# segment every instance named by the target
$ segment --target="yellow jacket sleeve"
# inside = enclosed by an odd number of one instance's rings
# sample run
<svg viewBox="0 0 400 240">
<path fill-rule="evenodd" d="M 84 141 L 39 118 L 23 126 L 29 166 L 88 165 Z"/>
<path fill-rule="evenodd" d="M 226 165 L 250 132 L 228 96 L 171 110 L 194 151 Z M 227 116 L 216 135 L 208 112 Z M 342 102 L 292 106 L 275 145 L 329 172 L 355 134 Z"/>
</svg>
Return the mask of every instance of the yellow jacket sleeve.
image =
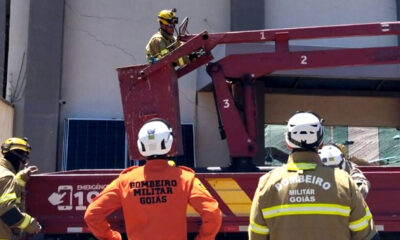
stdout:
<svg viewBox="0 0 400 240">
<path fill-rule="evenodd" d="M 349 178 L 350 189 L 351 193 L 351 209 L 349 223 L 349 228 L 351 232 L 351 240 L 357 240 L 370 239 L 378 233 L 375 227 L 373 222 L 372 215 L 361 193 L 357 188 L 357 187 L 353 180 Z"/>
<path fill-rule="evenodd" d="M 11 208 L 16 207 L 17 198 L 16 191 L 17 186 L 13 176 L 9 175 L 11 176 L 6 176 L 1 178 L 0 181 L 0 216 L 1 216 L 6 212 L 10 210 Z"/>
<path fill-rule="evenodd" d="M 267 174 L 260 178 L 252 203 L 250 214 L 248 232 L 249 240 L 265 240 L 269 239 L 269 229 L 264 219 L 263 214 L 260 208 L 259 207 L 260 193 L 262 188 L 264 188 L 269 175 Z"/>
</svg>

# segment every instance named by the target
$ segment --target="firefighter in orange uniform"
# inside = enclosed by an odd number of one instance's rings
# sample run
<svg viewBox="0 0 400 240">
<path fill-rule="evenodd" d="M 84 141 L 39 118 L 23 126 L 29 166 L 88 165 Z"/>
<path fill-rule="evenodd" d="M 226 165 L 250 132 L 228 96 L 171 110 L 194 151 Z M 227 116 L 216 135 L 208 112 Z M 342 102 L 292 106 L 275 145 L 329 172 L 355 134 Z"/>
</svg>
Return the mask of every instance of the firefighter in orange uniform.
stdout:
<svg viewBox="0 0 400 240">
<path fill-rule="evenodd" d="M 214 239 L 221 225 L 221 214 L 217 202 L 204 187 L 196 177 L 194 171 L 189 168 L 180 166 L 171 166 L 166 159 L 166 154 L 170 151 L 173 141 L 172 130 L 166 122 L 160 119 L 154 119 L 145 123 L 139 131 L 137 144 L 141 154 L 147 158 L 146 165 L 139 167 L 132 167 L 125 170 L 92 201 L 85 214 L 85 220 L 92 233 L 100 240 L 117 240 L 121 239 L 120 233 L 112 229 L 105 218 L 116 209 L 122 207 L 128 239 L 141 240 L 166 240 L 170 239 L 179 240 L 187 239 L 186 213 L 188 203 L 201 215 L 202 223 L 196 240 L 209 240 Z"/>
<path fill-rule="evenodd" d="M 41 230 L 41 225 L 32 217 L 29 214 L 22 212 L 22 208 L 21 195 L 25 185 L 29 179 L 30 175 L 39 169 L 35 166 L 26 167 L 29 159 L 29 154 L 31 151 L 31 147 L 26 139 L 13 137 L 8 139 L 2 144 L 1 149 L 4 158 L 0 159 L 0 240 L 11 240 L 14 234 L 18 236 L 22 231 L 32 234 L 37 233 Z"/>
<path fill-rule="evenodd" d="M 333 168 L 323 165 L 316 150 L 322 145 L 323 135 L 322 120 L 316 114 L 309 112 L 297 112 L 289 120 L 285 137 L 286 143 L 292 151 L 286 164 L 271 171 L 261 177 L 252 203 L 248 235 L 250 240 L 288 240 L 297 239 L 318 240 L 322 239 L 327 240 L 378 240 L 379 236 L 373 222 L 371 214 L 367 205 L 353 180 L 347 173 L 337 168 Z"/>
</svg>

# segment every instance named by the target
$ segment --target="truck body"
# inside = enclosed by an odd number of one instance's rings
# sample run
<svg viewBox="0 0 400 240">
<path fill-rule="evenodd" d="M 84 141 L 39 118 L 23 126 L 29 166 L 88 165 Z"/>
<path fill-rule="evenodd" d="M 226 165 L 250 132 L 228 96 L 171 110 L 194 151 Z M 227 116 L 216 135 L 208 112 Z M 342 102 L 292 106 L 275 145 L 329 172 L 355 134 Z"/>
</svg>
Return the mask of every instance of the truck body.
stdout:
<svg viewBox="0 0 400 240">
<path fill-rule="evenodd" d="M 137 133 L 143 123 L 154 117 L 166 119 L 173 127 L 175 140 L 170 155 L 174 156 L 183 155 L 180 125 L 178 78 L 207 63 L 207 71 L 211 78 L 220 128 L 220 137 L 226 140 L 232 162 L 229 167 L 218 172 L 203 172 L 196 175 L 219 202 L 223 215 L 222 232 L 246 232 L 252 198 L 260 176 L 273 167 L 259 168 L 252 161 L 261 146 L 257 142 L 257 109 L 254 99 L 254 81 L 278 70 L 302 69 L 359 65 L 400 64 L 400 50 L 398 46 L 307 51 L 290 51 L 289 40 L 363 36 L 400 35 L 400 22 L 380 23 L 266 30 L 209 34 L 205 32 L 195 35 L 180 35 L 179 39 L 185 43 L 156 63 L 125 67 L 117 69 L 119 77 L 125 124 L 128 139 L 129 159 L 136 160 L 142 159 L 136 148 Z M 120 170 L 78 170 L 72 171 L 41 174 L 33 176 L 27 187 L 26 201 L 27 211 L 38 219 L 43 225 L 43 234 L 56 234 L 87 233 L 88 230 L 83 220 L 84 211 L 91 200 L 109 183 L 118 176 Z M 386 232 L 400 232 L 400 186 L 398 182 L 400 178 L 400 167 L 369 167 L 361 167 L 372 186 L 367 200 L 379 231 Z M 213 58 L 212 49 L 219 44 L 250 43 L 256 42 L 274 42 L 275 52 L 239 54 L 231 55 L 214 62 L 210 62 Z M 201 222 L 200 216 L 188 206 L 188 232 L 196 232 Z M 124 223 L 121 211 L 117 211 L 109 217 L 110 222 L 116 230 L 124 232 Z M 243 93 L 238 96 L 244 107 L 240 110 L 235 103 L 239 100 L 232 93 L 232 84 L 240 84 Z M 195 59 L 184 67 L 178 67 L 175 63 L 177 59 L 195 53 Z"/>
<path fill-rule="evenodd" d="M 99 194 L 104 187 L 118 176 L 120 170 L 77 170 L 75 171 L 59 172 L 36 175 L 32 178 L 27 191 L 27 212 L 36 217 L 43 225 L 43 234 L 75 234 L 90 233 L 83 219 L 84 213 L 91 199 Z M 200 173 L 196 175 L 219 202 L 223 217 L 221 232 L 234 233 L 246 232 L 251 203 L 259 178 L 264 172 L 243 172 L 239 173 Z M 366 200 L 373 215 L 375 223 L 379 231 L 391 233 L 400 233 L 400 189 L 399 181 L 400 177 L 400 167 L 363 167 L 363 172 L 370 181 L 372 186 Z M 188 207 L 188 232 L 197 232 L 201 222 L 201 218 L 192 208 Z M 125 232 L 124 221 L 122 213 L 119 209 L 108 218 L 112 226 L 118 231 Z"/>
</svg>

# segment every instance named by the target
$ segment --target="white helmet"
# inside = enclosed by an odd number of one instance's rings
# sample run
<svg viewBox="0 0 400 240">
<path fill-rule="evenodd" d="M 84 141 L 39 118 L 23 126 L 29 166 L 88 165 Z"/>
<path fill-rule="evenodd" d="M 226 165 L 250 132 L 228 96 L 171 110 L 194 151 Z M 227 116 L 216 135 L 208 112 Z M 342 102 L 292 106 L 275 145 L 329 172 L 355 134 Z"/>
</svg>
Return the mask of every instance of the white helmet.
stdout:
<svg viewBox="0 0 400 240">
<path fill-rule="evenodd" d="M 340 148 L 337 146 L 333 144 L 327 144 L 329 145 L 324 145 L 323 148 L 318 151 L 318 153 L 320 157 L 323 164 L 327 166 L 337 167 L 343 170 L 345 170 L 345 162 L 344 155 Z"/>
<path fill-rule="evenodd" d="M 138 138 L 137 143 L 140 154 L 146 157 L 156 155 L 163 155 L 167 154 L 170 150 L 172 145 L 173 140 L 172 131 L 168 123 L 161 119 L 152 119 L 144 124 L 141 128 L 138 134 Z"/>
<path fill-rule="evenodd" d="M 285 135 L 285 139 L 287 144 L 289 148 L 296 149 L 307 149 L 312 150 L 320 146 L 322 142 L 324 132 L 322 124 L 322 119 L 314 113 L 308 112 L 298 112 L 293 115 L 289 120 L 287 126 L 287 131 Z"/>
</svg>

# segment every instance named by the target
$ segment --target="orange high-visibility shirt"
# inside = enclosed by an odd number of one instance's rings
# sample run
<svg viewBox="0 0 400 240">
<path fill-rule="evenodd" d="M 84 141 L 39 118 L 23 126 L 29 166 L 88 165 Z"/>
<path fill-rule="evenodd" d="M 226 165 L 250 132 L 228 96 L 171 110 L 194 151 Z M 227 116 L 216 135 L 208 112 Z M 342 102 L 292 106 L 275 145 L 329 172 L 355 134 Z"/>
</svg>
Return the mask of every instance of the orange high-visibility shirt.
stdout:
<svg viewBox="0 0 400 240">
<path fill-rule="evenodd" d="M 214 239 L 221 225 L 221 214 L 217 202 L 209 193 L 195 176 L 194 170 L 184 167 L 169 166 L 166 160 L 149 160 L 145 166 L 129 168 L 125 170 L 92 201 L 85 213 L 85 220 L 92 233 L 100 240 L 118 240 L 122 238 L 119 233 L 111 229 L 106 217 L 116 209 L 122 207 L 128 239 L 133 240 L 165 240 L 169 239 L 180 240 L 187 240 L 186 212 L 188 203 L 201 215 L 202 222 L 197 239 L 202 240 Z"/>
</svg>

